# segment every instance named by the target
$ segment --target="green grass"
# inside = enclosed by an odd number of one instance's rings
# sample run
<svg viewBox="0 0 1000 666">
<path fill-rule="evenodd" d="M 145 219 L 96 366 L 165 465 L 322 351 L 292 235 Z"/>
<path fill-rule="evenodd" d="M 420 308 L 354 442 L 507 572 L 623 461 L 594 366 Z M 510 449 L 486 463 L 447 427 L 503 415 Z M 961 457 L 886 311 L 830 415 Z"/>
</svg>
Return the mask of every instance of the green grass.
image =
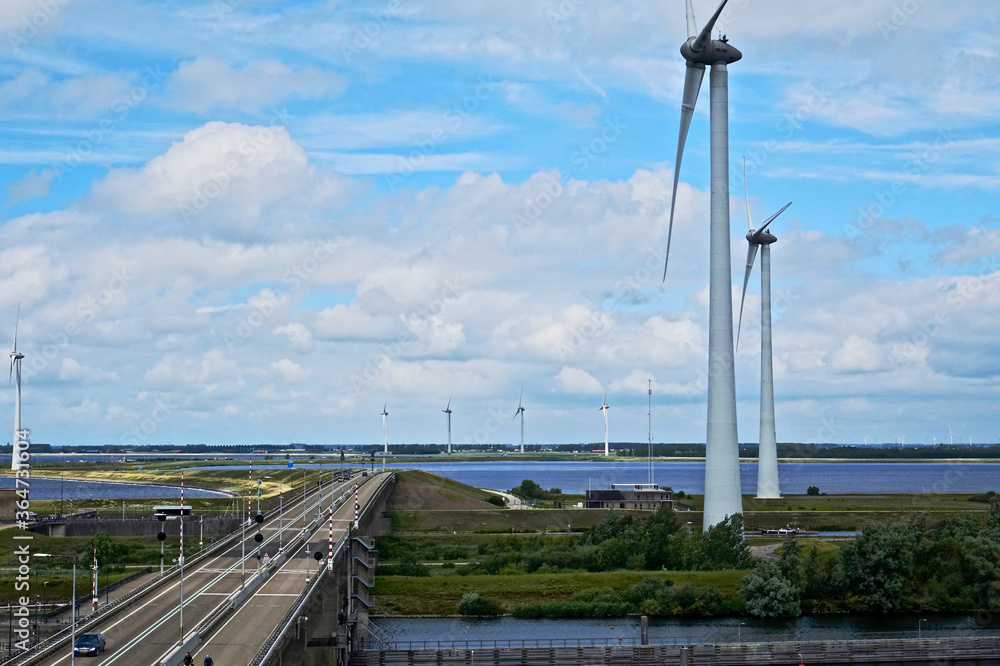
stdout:
<svg viewBox="0 0 1000 666">
<path fill-rule="evenodd" d="M 567 601 L 577 592 L 587 589 L 605 587 L 623 591 L 646 577 L 663 577 L 674 581 L 675 585 L 689 584 L 697 588 L 710 586 L 725 599 L 735 601 L 741 600 L 740 583 L 746 571 L 700 572 L 645 572 L 620 571 L 595 573 L 579 572 L 556 574 L 534 574 L 446 576 L 421 577 L 377 576 L 374 590 L 375 604 L 372 614 L 396 616 L 412 615 L 455 615 L 462 593 L 477 590 L 481 596 L 496 601 L 509 613 L 516 604 Z"/>
<path fill-rule="evenodd" d="M 988 504 L 970 501 L 971 494 L 839 494 L 814 496 L 802 495 L 787 495 L 778 499 L 758 499 L 752 495 L 743 495 L 743 505 L 745 512 L 857 511 L 868 512 L 882 511 L 901 512 L 928 511 L 963 512 L 988 510 Z M 697 511 L 703 510 L 704 499 L 703 495 L 688 495 L 679 502 L 689 505 Z"/>
<path fill-rule="evenodd" d="M 489 500 L 494 494 L 453 480 L 439 475 L 417 470 L 405 470 L 396 473 L 397 483 L 388 509 L 440 509 L 460 510 L 464 509 L 501 510 L 502 507 L 490 504 Z"/>
<path fill-rule="evenodd" d="M 570 524 L 574 532 L 593 527 L 602 521 L 609 510 L 597 509 L 525 509 L 527 510 L 437 511 L 426 510 L 418 511 L 388 511 L 395 532 L 463 532 L 486 533 L 538 532 L 552 531 L 565 532 Z M 638 512 L 646 515 L 650 512 Z"/>
</svg>

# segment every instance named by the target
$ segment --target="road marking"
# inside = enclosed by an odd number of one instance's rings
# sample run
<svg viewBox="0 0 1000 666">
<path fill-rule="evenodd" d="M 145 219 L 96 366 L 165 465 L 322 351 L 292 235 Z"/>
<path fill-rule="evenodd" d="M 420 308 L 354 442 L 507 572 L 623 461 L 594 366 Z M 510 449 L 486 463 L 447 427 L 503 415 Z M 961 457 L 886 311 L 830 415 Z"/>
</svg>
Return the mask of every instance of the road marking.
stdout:
<svg viewBox="0 0 1000 666">
<path fill-rule="evenodd" d="M 126 651 L 130 649 L 155 628 L 177 613 L 176 608 L 167 615 L 163 617 L 134 639 L 130 641 L 124 646 L 101 662 L 102 666 L 113 662 Z M 140 608 L 148 606 L 166 594 L 179 586 L 179 580 L 174 583 L 169 584 L 158 594 L 154 597 L 144 602 Z M 127 615 L 108 627 L 103 629 L 101 633 L 106 633 L 124 622 L 132 619 L 134 612 Z M 201 588 L 201 590 L 206 590 L 220 580 L 227 573 L 222 573 L 209 583 Z M 234 557 L 223 553 L 205 563 L 206 565 L 216 562 L 225 557 Z M 237 560 L 227 571 L 231 572 L 245 560 L 240 560 L 240 555 L 236 555 Z M 185 607 L 189 605 L 192 601 L 203 592 L 199 591 L 184 603 Z M 53 665 L 62 663 L 64 661 L 69 661 L 72 657 L 68 655 L 57 660 Z M 201 568 L 191 574 L 193 576 L 202 573 L 203 569 Z M 239 546 L 239 542 L 227 548 L 227 551 Z M 169 652 L 164 654 L 154 663 L 159 663 Z M 244 559 L 249 559 L 253 557 L 252 553 Z M 274 538 L 273 536 L 268 539 L 268 542 Z M 227 594 L 231 595 L 235 590 Z M 172 651 L 176 645 L 169 650 Z"/>
</svg>

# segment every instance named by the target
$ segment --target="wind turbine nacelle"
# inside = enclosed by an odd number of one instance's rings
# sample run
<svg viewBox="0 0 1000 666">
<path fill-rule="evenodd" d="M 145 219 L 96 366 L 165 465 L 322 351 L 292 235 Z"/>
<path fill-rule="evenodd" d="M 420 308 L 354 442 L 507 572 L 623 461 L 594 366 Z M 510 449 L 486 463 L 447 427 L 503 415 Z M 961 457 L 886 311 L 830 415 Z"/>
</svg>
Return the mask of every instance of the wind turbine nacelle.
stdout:
<svg viewBox="0 0 1000 666">
<path fill-rule="evenodd" d="M 759 231 L 752 231 L 747 233 L 746 238 L 751 244 L 760 245 L 768 245 L 776 242 L 778 238 L 766 230 Z"/>
<path fill-rule="evenodd" d="M 724 39 L 720 40 L 709 40 L 705 47 L 697 51 L 693 50 L 693 44 L 698 37 L 691 37 L 681 46 L 680 51 L 685 60 L 692 63 L 705 65 L 730 64 L 739 61 L 742 57 L 742 53 Z"/>
</svg>

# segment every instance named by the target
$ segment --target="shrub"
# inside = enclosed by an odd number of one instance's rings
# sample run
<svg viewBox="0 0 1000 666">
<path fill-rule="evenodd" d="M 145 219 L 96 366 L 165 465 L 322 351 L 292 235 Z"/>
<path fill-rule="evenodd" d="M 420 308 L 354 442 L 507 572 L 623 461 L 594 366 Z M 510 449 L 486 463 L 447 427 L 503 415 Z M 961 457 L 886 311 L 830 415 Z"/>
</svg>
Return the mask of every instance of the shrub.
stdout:
<svg viewBox="0 0 1000 666">
<path fill-rule="evenodd" d="M 807 488 L 807 495 L 812 496 L 816 496 L 820 495 L 820 489 L 816 486 L 811 486 Z"/>
<path fill-rule="evenodd" d="M 494 601 L 481 597 L 478 591 L 471 591 L 464 593 L 458 606 L 459 613 L 463 615 L 485 617 L 494 617 L 502 614 L 502 608 Z"/>
</svg>

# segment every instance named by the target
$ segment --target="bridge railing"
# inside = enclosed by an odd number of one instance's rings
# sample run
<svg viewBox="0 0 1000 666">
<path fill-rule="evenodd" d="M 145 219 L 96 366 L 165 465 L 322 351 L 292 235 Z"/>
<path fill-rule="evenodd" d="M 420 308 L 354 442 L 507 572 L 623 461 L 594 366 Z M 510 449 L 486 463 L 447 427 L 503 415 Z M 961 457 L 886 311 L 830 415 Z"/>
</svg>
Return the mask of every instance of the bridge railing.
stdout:
<svg viewBox="0 0 1000 666">
<path fill-rule="evenodd" d="M 250 661 L 248 666 L 260 666 L 268 663 L 281 649 L 284 638 L 293 625 L 294 621 L 302 612 L 314 591 L 318 589 L 320 583 L 327 571 L 327 566 L 323 566 L 318 573 L 302 591 L 265 641 L 255 657 Z M 344 534 L 337 542 L 334 549 L 334 561 L 344 556 L 348 536 Z M 380 480 L 375 495 L 382 491 L 386 484 L 393 478 L 395 474 L 390 473 Z M 362 517 L 369 509 L 371 504 L 367 502 L 361 513 Z"/>
<path fill-rule="evenodd" d="M 686 636 L 664 637 L 650 637 L 649 646 L 699 646 L 714 645 L 732 648 L 747 647 L 757 647 L 762 645 L 801 646 L 803 654 L 810 648 L 848 644 L 856 646 L 885 644 L 898 642 L 913 650 L 946 644 L 982 641 L 1000 648 L 1000 638 L 985 633 L 980 636 L 929 635 L 925 630 L 918 638 L 917 631 L 899 631 L 895 632 L 868 632 L 846 635 L 842 638 L 832 638 L 817 640 L 782 640 L 778 636 L 739 641 L 735 636 L 730 641 L 714 635 L 708 643 L 704 638 Z M 641 646 L 640 637 L 576 638 L 472 639 L 409 641 L 394 640 L 380 636 L 387 650 L 405 651 L 422 650 L 432 651 L 447 650 L 478 650 L 579 647 L 628 647 Z"/>
</svg>

